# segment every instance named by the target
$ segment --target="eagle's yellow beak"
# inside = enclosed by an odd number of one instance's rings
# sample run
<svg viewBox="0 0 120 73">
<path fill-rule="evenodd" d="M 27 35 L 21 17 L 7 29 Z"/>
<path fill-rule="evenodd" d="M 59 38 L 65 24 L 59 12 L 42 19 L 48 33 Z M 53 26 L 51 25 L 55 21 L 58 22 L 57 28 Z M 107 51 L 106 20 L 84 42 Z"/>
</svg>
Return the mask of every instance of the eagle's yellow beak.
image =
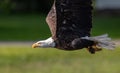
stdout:
<svg viewBox="0 0 120 73">
<path fill-rule="evenodd" d="M 32 48 L 35 48 L 39 47 L 40 44 L 36 43 L 35 42 L 32 46 Z"/>
</svg>

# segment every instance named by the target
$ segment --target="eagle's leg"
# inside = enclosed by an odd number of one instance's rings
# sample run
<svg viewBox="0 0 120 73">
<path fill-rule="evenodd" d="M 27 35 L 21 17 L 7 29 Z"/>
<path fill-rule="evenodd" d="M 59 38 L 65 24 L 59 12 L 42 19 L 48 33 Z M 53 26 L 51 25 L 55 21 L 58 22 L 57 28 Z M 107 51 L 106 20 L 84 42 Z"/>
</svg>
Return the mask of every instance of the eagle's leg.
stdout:
<svg viewBox="0 0 120 73">
<path fill-rule="evenodd" d="M 91 54 L 95 54 L 96 51 L 101 51 L 102 49 L 95 44 L 93 46 L 89 46 L 87 49 Z"/>
<path fill-rule="evenodd" d="M 99 47 L 95 44 L 92 46 L 91 47 L 96 51 L 101 51 L 102 49 L 103 48 Z"/>
<path fill-rule="evenodd" d="M 91 54 L 95 54 L 95 49 L 90 46 L 90 47 L 87 48 L 87 49 Z"/>
<path fill-rule="evenodd" d="M 88 50 L 91 54 L 95 54 L 96 51 L 101 51 L 103 49 L 100 47 L 96 45 L 99 43 L 95 42 L 94 43 L 92 46 L 88 46 L 87 50 L 88 48 Z"/>
</svg>

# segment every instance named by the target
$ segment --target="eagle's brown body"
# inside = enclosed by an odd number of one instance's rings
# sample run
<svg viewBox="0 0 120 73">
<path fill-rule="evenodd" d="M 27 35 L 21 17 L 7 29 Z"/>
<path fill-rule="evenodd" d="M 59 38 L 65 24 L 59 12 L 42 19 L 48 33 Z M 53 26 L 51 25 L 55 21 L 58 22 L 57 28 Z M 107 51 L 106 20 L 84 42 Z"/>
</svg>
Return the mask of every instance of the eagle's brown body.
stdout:
<svg viewBox="0 0 120 73">
<path fill-rule="evenodd" d="M 47 22 L 50 28 L 52 34 L 52 38 L 54 39 L 56 44 L 56 48 L 62 49 L 65 50 L 72 50 L 81 49 L 87 47 L 88 47 L 94 44 L 94 42 L 88 40 L 82 39 L 80 39 L 81 37 L 90 36 L 90 32 L 92 27 L 92 0 L 56 0 L 53 5 L 46 19 Z"/>
</svg>

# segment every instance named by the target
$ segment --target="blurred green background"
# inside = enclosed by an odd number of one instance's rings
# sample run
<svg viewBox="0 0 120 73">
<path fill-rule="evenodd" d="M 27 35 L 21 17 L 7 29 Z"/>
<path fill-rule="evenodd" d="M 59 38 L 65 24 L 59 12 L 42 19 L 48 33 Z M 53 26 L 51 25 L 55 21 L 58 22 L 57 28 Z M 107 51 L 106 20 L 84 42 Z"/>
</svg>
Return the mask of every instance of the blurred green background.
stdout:
<svg viewBox="0 0 120 73">
<path fill-rule="evenodd" d="M 42 0 L 44 1 L 36 0 L 0 0 L 0 73 L 119 73 L 120 71 L 119 66 L 120 68 L 120 61 L 119 57 L 120 53 L 120 48 L 118 44 L 116 48 L 114 51 L 110 51 L 103 49 L 103 51 L 99 52 L 94 55 L 91 55 L 86 49 L 74 51 L 68 52 L 70 51 L 64 51 L 51 48 L 45 48 L 47 49 L 42 48 L 38 49 L 33 49 L 31 48 L 32 42 L 47 38 L 51 36 L 48 25 L 45 21 L 46 16 L 51 7 L 53 0 Z M 120 8 L 105 8 L 101 9 L 97 8 L 97 4 L 103 0 L 94 0 L 93 22 L 92 35 L 93 36 L 94 36 L 108 33 L 110 37 L 114 40 L 116 40 L 119 44 L 120 32 L 119 34 L 120 28 Z M 102 1 L 105 3 L 106 2 L 107 4 L 107 0 L 105 1 L 106 0 Z"/>
<path fill-rule="evenodd" d="M 0 3 L 0 40 L 11 41 L 11 40 L 18 41 L 31 41 L 35 40 L 44 39 L 50 36 L 51 36 L 48 26 L 45 21 L 46 16 L 51 7 L 53 1 L 45 0 L 41 2 L 42 1 L 36 0 L 1 0 Z M 111 37 L 115 39 L 120 37 L 119 30 L 120 24 L 119 26 L 120 22 L 119 14 L 115 14 L 118 12 L 116 12 L 117 10 L 111 10 L 111 11 L 106 9 L 106 12 L 101 10 L 97 10 L 94 4 L 95 11 L 94 9 L 93 20 L 93 24 L 92 35 L 98 35 L 108 33 Z M 114 13 L 112 12 L 114 11 Z M 95 5 L 95 2 L 94 3 Z"/>
</svg>

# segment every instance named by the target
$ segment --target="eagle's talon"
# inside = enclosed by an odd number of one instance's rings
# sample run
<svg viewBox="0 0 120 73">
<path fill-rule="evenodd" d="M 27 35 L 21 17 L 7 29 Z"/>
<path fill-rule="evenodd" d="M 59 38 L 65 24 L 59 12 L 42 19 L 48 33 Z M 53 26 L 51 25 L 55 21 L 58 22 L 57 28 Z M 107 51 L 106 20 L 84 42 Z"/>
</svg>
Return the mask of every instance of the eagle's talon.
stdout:
<svg viewBox="0 0 120 73">
<path fill-rule="evenodd" d="M 87 48 L 88 50 L 91 54 L 95 54 L 95 49 L 91 48 L 93 47 L 89 47 Z"/>
<path fill-rule="evenodd" d="M 102 49 L 103 48 L 96 46 L 98 45 L 93 45 L 92 48 L 96 51 L 101 51 Z"/>
<path fill-rule="evenodd" d="M 103 49 L 95 45 L 92 46 L 90 46 L 87 48 L 88 50 L 91 54 L 95 54 L 96 51 L 101 51 Z"/>
</svg>

